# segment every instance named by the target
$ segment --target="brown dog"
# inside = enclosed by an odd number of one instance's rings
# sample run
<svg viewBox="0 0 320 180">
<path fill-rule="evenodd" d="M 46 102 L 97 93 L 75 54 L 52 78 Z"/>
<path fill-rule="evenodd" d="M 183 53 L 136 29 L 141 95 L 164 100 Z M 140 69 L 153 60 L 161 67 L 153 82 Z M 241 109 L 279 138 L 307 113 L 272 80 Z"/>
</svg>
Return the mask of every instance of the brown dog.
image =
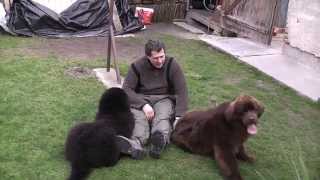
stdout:
<svg viewBox="0 0 320 180">
<path fill-rule="evenodd" d="M 242 178 L 238 168 L 237 159 L 249 162 L 253 162 L 254 158 L 247 155 L 243 145 L 250 135 L 255 135 L 257 132 L 257 127 L 258 119 L 264 111 L 264 106 L 253 97 L 245 95 L 241 95 L 231 102 L 226 102 L 221 104 L 215 108 L 204 111 L 195 111 L 187 113 L 177 124 L 172 136 L 172 141 L 178 146 L 193 153 L 209 156 L 213 158 L 217 161 L 221 173 L 226 180 L 241 180 Z"/>
</svg>

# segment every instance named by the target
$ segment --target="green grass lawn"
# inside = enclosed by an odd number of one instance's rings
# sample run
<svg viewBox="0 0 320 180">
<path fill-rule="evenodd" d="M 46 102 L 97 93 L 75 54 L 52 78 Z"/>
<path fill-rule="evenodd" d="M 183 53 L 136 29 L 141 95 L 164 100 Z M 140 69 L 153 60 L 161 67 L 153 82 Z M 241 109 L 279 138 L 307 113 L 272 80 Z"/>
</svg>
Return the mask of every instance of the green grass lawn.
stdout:
<svg viewBox="0 0 320 180">
<path fill-rule="evenodd" d="M 87 61 L 72 59 L 66 61 L 57 58 L 53 55 L 43 58 L 26 54 L 19 50 L 20 47 L 27 47 L 37 39 L 0 36 L 0 180 L 65 180 L 69 173 L 69 166 L 63 156 L 63 148 L 68 130 L 75 124 L 81 121 L 92 121 L 96 111 L 97 103 L 105 87 L 94 78 L 76 79 L 65 75 L 65 70 L 71 67 L 78 66 L 91 68 L 104 66 L 105 62 L 101 60 Z M 216 51 L 200 41 L 179 39 L 170 36 L 160 35 L 167 45 L 168 55 L 175 56 L 183 68 L 188 82 L 190 102 L 190 110 L 205 108 L 214 104 L 229 100 L 240 94 L 246 94 L 253 95 L 265 105 L 265 113 L 262 117 L 258 135 L 247 142 L 248 150 L 257 156 L 257 162 L 252 165 L 240 162 L 240 171 L 245 179 L 258 180 L 315 180 L 320 178 L 320 105 L 298 95 L 292 90 L 278 83 L 269 77 L 241 63 L 229 56 Z M 141 161 L 124 158 L 114 167 L 98 169 L 92 173 L 89 179 L 96 180 L 109 179 L 148 180 L 165 179 L 198 180 L 221 179 L 215 162 L 209 158 L 187 153 L 179 149 L 171 144 L 158 161 L 148 157 Z M 121 64 L 121 74 L 125 75 L 129 64 Z M 128 37 L 128 41 L 137 40 Z"/>
</svg>

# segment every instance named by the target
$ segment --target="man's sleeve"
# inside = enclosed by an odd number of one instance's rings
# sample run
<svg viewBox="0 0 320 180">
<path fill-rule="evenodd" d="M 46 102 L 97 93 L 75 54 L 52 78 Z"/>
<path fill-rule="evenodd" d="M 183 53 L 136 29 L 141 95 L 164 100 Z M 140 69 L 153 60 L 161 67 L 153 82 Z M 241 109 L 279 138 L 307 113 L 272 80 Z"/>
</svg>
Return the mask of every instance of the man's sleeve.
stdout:
<svg viewBox="0 0 320 180">
<path fill-rule="evenodd" d="M 178 63 L 174 60 L 172 63 L 172 66 L 170 72 L 170 78 L 172 82 L 173 88 L 175 95 L 176 101 L 175 112 L 176 114 L 175 115 L 180 117 L 187 111 L 188 107 L 188 94 L 186 82 L 183 72 Z"/>
<path fill-rule="evenodd" d="M 123 88 L 128 95 L 129 96 L 129 100 L 131 107 L 138 109 L 142 109 L 143 106 L 148 103 L 144 100 L 144 98 L 142 94 L 140 94 L 136 93 L 135 90 L 138 85 L 138 76 L 134 71 L 132 67 L 131 65 L 130 68 L 126 77 L 123 84 Z"/>
</svg>

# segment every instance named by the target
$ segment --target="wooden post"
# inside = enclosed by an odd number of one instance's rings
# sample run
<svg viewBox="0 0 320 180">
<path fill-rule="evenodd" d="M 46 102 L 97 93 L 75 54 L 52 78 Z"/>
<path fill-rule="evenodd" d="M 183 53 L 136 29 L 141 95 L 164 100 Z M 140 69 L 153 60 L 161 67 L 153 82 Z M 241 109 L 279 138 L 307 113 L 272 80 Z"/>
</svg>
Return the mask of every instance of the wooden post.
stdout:
<svg viewBox="0 0 320 180">
<path fill-rule="evenodd" d="M 113 22 L 113 14 L 114 0 L 110 0 L 109 7 L 109 11 L 110 15 L 109 16 L 109 34 L 107 40 L 108 38 L 107 59 L 107 70 L 109 73 L 110 69 L 110 65 L 111 53 L 112 51 L 112 54 L 114 66 L 116 73 L 117 83 L 121 84 L 121 79 L 119 69 L 116 58 L 116 51 L 114 35 Z"/>
<path fill-rule="evenodd" d="M 266 42 L 267 45 L 271 45 L 272 38 L 273 34 L 272 36 L 273 31 L 273 27 L 275 22 L 275 18 L 277 13 L 276 11 L 279 5 L 278 2 L 278 0 L 276 0 L 275 3 L 273 10 L 272 17 L 272 19 L 269 27 L 267 28 L 269 28 L 267 41 Z"/>
<path fill-rule="evenodd" d="M 111 54 L 111 38 L 110 34 L 108 34 L 107 39 L 107 72 L 110 72 L 110 68 Z"/>
<path fill-rule="evenodd" d="M 7 12 L 11 11 L 10 10 L 10 8 L 13 2 L 13 0 L 4 0 L 3 2 L 6 13 Z"/>
</svg>

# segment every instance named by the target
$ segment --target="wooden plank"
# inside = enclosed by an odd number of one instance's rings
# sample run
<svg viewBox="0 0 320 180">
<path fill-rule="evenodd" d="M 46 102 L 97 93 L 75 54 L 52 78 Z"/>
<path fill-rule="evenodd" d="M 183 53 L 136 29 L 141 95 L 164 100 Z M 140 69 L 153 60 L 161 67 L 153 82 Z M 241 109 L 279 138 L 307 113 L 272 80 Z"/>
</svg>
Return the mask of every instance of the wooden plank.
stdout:
<svg viewBox="0 0 320 180">
<path fill-rule="evenodd" d="M 269 1 L 261 0 L 242 0 L 232 11 L 230 15 L 224 16 L 222 18 L 222 28 L 226 28 L 243 36 L 251 38 L 263 43 L 267 44 L 271 44 L 273 21 L 274 23 L 275 8 L 277 4 L 277 0 L 267 0 Z M 239 0 L 226 0 L 224 3 L 225 8 L 233 4 Z"/>
<path fill-rule="evenodd" d="M 267 33 L 259 31 L 255 28 L 246 24 L 246 23 L 230 18 L 228 16 L 224 16 L 223 19 L 222 28 L 230 30 L 230 31 L 238 33 L 240 36 L 247 37 L 256 41 L 260 42 L 264 44 L 270 44 L 269 39 L 269 37 Z"/>
<path fill-rule="evenodd" d="M 188 16 L 189 16 L 194 20 L 202 24 L 206 25 L 209 29 L 213 29 L 214 30 L 218 28 L 220 29 L 220 15 L 217 13 L 211 13 L 205 10 L 204 10 L 193 9 L 188 12 Z"/>
<path fill-rule="evenodd" d="M 235 22 L 239 22 L 237 23 L 240 24 L 244 25 L 248 28 L 254 30 L 263 34 L 267 34 L 268 32 L 269 31 L 265 28 L 259 27 L 261 26 L 257 26 L 254 24 L 251 23 L 253 22 L 246 22 L 244 21 L 240 18 L 233 16 L 227 15 L 229 16 L 225 16 L 229 19 Z"/>
<path fill-rule="evenodd" d="M 109 54 L 112 54 L 113 58 L 113 62 L 116 73 L 117 83 L 120 84 L 121 84 L 121 79 L 120 72 L 117 61 L 117 53 L 114 36 L 114 31 L 112 23 L 110 23 L 109 28 L 108 41 L 108 45 L 107 66 L 107 70 L 109 73 L 110 69 L 110 59 L 111 55 Z M 109 11 L 110 9 L 109 21 L 112 22 L 113 20 L 114 0 L 110 0 L 108 3 L 108 4 L 110 8 Z M 111 49 L 113 51 L 108 51 Z"/>
<path fill-rule="evenodd" d="M 238 7 L 238 4 L 243 0 L 236 0 L 233 2 L 232 3 L 230 6 L 226 7 L 225 12 L 226 15 L 230 14 L 237 5 Z"/>
<path fill-rule="evenodd" d="M 271 12 L 273 11 L 275 2 L 277 0 L 267 0 L 269 1 L 261 0 L 243 0 L 233 11 L 233 15 L 242 19 L 246 22 L 250 22 L 252 24 L 256 24 L 256 26 L 260 26 L 265 28 L 269 26 L 272 22 L 271 21 L 272 17 Z"/>
</svg>

